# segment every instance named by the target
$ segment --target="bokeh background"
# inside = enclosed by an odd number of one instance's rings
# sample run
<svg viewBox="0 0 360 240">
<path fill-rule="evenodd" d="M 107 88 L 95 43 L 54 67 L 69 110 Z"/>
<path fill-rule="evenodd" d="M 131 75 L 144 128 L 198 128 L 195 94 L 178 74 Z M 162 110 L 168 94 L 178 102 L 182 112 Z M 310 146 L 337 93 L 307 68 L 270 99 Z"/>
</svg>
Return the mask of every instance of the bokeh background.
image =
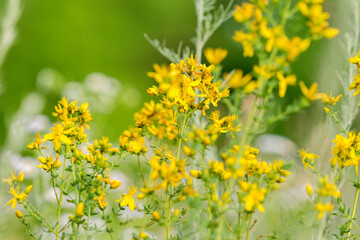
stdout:
<svg viewBox="0 0 360 240">
<path fill-rule="evenodd" d="M 99 138 L 103 135 L 108 136 L 115 144 L 121 132 L 133 123 L 133 114 L 150 98 L 146 93 L 146 89 L 154 83 L 145 73 L 152 71 L 152 63 L 169 63 L 144 39 L 144 32 L 152 38 L 167 39 L 167 45 L 175 49 L 180 41 L 192 47 L 190 40 L 195 34 L 196 18 L 193 0 L 149 0 L 141 1 L 107 0 L 65 0 L 59 1 L 27 0 L 0 0 L 0 19 L 4 19 L 9 10 L 9 3 L 15 17 L 12 25 L 1 24 L 0 56 L 4 55 L 4 61 L 0 63 L 0 170 L 1 178 L 7 177 L 11 169 L 31 168 L 30 164 L 36 165 L 34 155 L 25 149 L 26 144 L 32 141 L 36 132 L 45 132 L 51 125 L 53 107 L 62 96 L 81 102 L 88 101 L 93 115 L 92 128 L 89 139 Z M 341 34 L 333 40 L 322 40 L 315 43 L 293 63 L 293 68 L 299 79 L 309 84 L 315 81 L 320 82 L 320 90 L 337 93 L 334 77 L 348 59 L 341 54 L 344 35 L 351 27 L 351 17 L 347 14 L 352 8 L 349 0 L 326 0 L 325 10 L 331 13 L 331 24 L 340 29 Z M 309 109 L 271 127 L 268 132 L 284 136 L 297 145 L 316 140 L 316 130 L 325 119 L 321 105 L 316 104 Z M 240 25 L 231 19 L 219 29 L 206 46 L 228 48 L 228 56 L 224 61 L 225 69 L 242 68 L 247 73 L 256 62 L 255 58 L 243 59 L 241 46 L 232 40 L 233 33 Z M 8 199 L 6 184 L 1 184 L 0 205 L 0 239 L 24 239 L 23 231 L 9 207 L 2 206 Z M 8 28 L 15 40 L 10 42 L 9 48 L 1 48 L 1 44 L 9 40 L 3 37 Z M 290 89 L 284 102 L 290 101 L 297 92 Z"/>
</svg>

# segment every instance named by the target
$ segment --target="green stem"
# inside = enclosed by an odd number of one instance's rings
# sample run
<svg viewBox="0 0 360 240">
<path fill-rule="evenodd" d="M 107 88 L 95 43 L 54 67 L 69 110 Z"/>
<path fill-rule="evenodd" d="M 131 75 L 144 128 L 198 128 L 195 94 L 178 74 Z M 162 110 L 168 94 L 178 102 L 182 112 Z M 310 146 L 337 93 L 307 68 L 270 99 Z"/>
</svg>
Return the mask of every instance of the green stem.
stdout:
<svg viewBox="0 0 360 240">
<path fill-rule="evenodd" d="M 341 173 L 343 169 L 344 168 L 341 168 L 335 177 L 333 181 L 333 183 L 336 183 L 337 179 L 339 178 Z"/>
<path fill-rule="evenodd" d="M 25 209 L 27 209 L 30 213 L 33 216 L 45 227 L 50 231 L 56 235 L 56 239 L 61 238 L 58 234 L 51 226 L 47 225 L 47 223 L 45 223 L 44 219 L 42 219 L 24 202 L 23 204 Z"/>
<path fill-rule="evenodd" d="M 166 197 L 165 201 L 166 207 L 166 214 L 167 212 L 166 219 L 166 238 L 164 239 L 168 240 L 170 236 L 170 225 L 171 209 L 171 195 L 169 198 L 170 193 L 169 188 L 169 184 L 166 193 L 165 192 Z M 170 188 L 171 190 L 171 185 Z"/>
<path fill-rule="evenodd" d="M 253 213 L 251 213 L 249 219 L 249 220 L 246 236 L 246 240 L 250 239 L 249 238 L 251 226 L 252 217 Z"/>
<path fill-rule="evenodd" d="M 60 227 L 60 221 L 61 209 L 63 197 L 63 188 L 60 188 L 60 195 L 58 203 L 57 220 L 56 238 L 56 240 L 58 240 L 58 235 Z M 64 158 L 63 164 L 62 175 L 61 180 L 63 181 L 64 180 L 66 164 L 66 160 L 68 151 L 68 145 L 66 145 L 66 152 Z"/>
<path fill-rule="evenodd" d="M 348 131 L 343 127 L 341 123 L 336 116 L 336 115 L 333 111 L 331 108 L 331 112 L 328 114 L 333 117 L 335 121 L 346 134 L 348 134 Z"/>
<path fill-rule="evenodd" d="M 356 193 L 355 197 L 352 211 L 351 216 L 349 227 L 349 232 L 347 234 L 347 238 L 349 238 L 351 234 L 351 230 L 355 214 L 356 210 L 356 208 L 358 200 L 360 190 L 358 187 Z"/>
</svg>

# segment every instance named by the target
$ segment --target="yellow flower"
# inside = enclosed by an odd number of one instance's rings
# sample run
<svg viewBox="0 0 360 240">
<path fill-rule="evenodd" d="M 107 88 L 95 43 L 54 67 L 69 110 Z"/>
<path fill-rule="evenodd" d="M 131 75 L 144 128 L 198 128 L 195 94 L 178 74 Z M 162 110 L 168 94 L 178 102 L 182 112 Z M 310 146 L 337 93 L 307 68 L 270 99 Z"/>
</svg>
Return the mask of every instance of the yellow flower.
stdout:
<svg viewBox="0 0 360 240">
<path fill-rule="evenodd" d="M 160 220 L 160 216 L 159 212 L 155 211 L 152 213 L 153 220 L 154 219 L 156 221 Z"/>
<path fill-rule="evenodd" d="M 44 139 L 53 141 L 54 147 L 54 149 L 57 151 L 60 147 L 62 142 L 63 143 L 68 145 L 72 144 L 72 142 L 66 135 L 72 132 L 73 130 L 72 128 L 67 130 L 65 130 L 64 126 L 61 124 L 55 124 L 53 128 L 50 129 L 54 132 L 44 135 Z"/>
<path fill-rule="evenodd" d="M 227 83 L 230 87 L 231 88 L 239 88 L 244 86 L 249 83 L 252 79 L 252 75 L 249 73 L 245 75 L 243 75 L 243 71 L 241 69 L 237 69 L 230 77 L 227 82 Z M 225 77 L 227 77 L 226 75 Z"/>
<path fill-rule="evenodd" d="M 33 185 L 29 185 L 29 186 L 25 188 L 24 192 L 25 194 L 29 194 L 31 191 L 33 187 Z"/>
<path fill-rule="evenodd" d="M 356 74 L 358 75 L 355 75 L 353 82 L 351 83 L 348 89 L 349 90 L 354 90 L 355 88 L 355 93 L 354 91 L 353 96 L 355 96 L 359 94 L 360 92 L 360 74 Z"/>
<path fill-rule="evenodd" d="M 326 28 L 323 32 L 324 37 L 328 39 L 329 39 L 333 38 L 339 34 L 339 30 L 335 28 L 329 27 L 330 28 Z"/>
<path fill-rule="evenodd" d="M 195 151 L 189 147 L 188 146 L 184 146 L 183 149 L 184 154 L 190 157 L 192 157 L 195 153 Z"/>
<path fill-rule="evenodd" d="M 211 64 L 217 65 L 218 64 L 226 57 L 228 53 L 226 49 L 216 48 L 215 50 L 211 48 L 207 48 L 204 52 L 204 54 L 208 62 Z"/>
<path fill-rule="evenodd" d="M 17 210 L 15 213 L 15 214 L 20 220 L 23 216 L 23 215 L 21 211 Z"/>
<path fill-rule="evenodd" d="M 243 199 L 243 200 L 245 203 L 245 207 L 246 211 L 250 212 L 255 210 L 255 206 L 260 212 L 264 212 L 265 210 L 262 204 L 261 204 L 264 200 L 265 199 L 266 189 L 264 188 L 259 189 L 259 188 L 256 184 L 252 184 L 249 192 Z"/>
<path fill-rule="evenodd" d="M 332 211 L 334 207 L 333 204 L 329 203 L 323 204 L 320 202 L 316 204 L 316 210 L 319 211 L 318 218 L 319 219 L 320 219 L 325 215 L 323 214 L 327 211 Z"/>
<path fill-rule="evenodd" d="M 330 95 L 329 97 L 328 95 L 324 93 L 322 96 L 322 102 L 325 104 L 332 106 L 336 104 L 340 99 L 342 96 L 342 94 L 338 95 L 336 98 Z"/>
<path fill-rule="evenodd" d="M 38 132 L 36 135 L 36 140 L 33 142 L 27 145 L 27 149 L 28 148 L 31 150 L 35 149 L 39 149 L 40 145 L 46 141 L 46 139 L 41 139 L 40 135 Z"/>
<path fill-rule="evenodd" d="M 134 201 L 133 197 L 136 193 L 137 192 L 137 188 L 133 186 L 132 185 L 130 190 L 129 188 L 129 193 L 127 194 L 124 193 L 122 198 L 121 198 L 115 201 L 117 202 L 121 201 L 120 205 L 121 207 L 128 206 L 131 211 L 133 211 L 135 207 L 136 209 L 135 203 L 135 199 Z"/>
<path fill-rule="evenodd" d="M 359 65 L 360 63 L 360 51 L 359 51 L 356 56 L 349 58 L 349 61 L 350 63 Z"/>
<path fill-rule="evenodd" d="M 145 232 L 141 232 L 139 235 L 140 240 L 141 239 L 145 239 L 149 237 L 148 236 Z"/>
<path fill-rule="evenodd" d="M 329 183 L 329 179 L 327 175 L 324 177 L 320 177 L 318 181 L 319 182 L 319 186 L 317 190 L 316 190 L 319 195 L 325 197 L 334 196 L 332 197 L 338 198 L 341 196 L 341 192 L 337 189 L 337 187 L 335 183 Z"/>
<path fill-rule="evenodd" d="M 10 201 L 5 204 L 6 205 L 12 204 L 10 205 L 12 205 L 12 209 L 14 209 L 18 201 L 24 201 L 28 195 L 29 194 L 23 193 L 22 193 L 16 190 L 12 187 L 11 186 L 9 193 L 13 195 L 13 197 Z"/>
<path fill-rule="evenodd" d="M 255 5 L 244 2 L 242 5 L 242 6 L 237 5 L 235 6 L 235 10 L 233 14 L 234 19 L 239 22 L 243 22 L 251 19 L 252 18 L 255 7 Z"/>
<path fill-rule="evenodd" d="M 22 173 L 21 171 L 17 177 L 15 174 L 15 172 L 11 172 L 11 178 L 7 179 L 2 179 L 2 181 L 8 183 L 10 186 L 14 180 L 15 181 L 22 182 L 24 178 L 24 171 L 22 171 Z"/>
<path fill-rule="evenodd" d="M 307 99 L 311 101 L 313 101 L 321 98 L 322 94 L 320 93 L 318 93 L 318 87 L 317 83 L 313 83 L 310 87 L 309 89 L 305 86 L 304 82 L 301 81 L 299 84 L 300 87 L 302 92 Z"/>
<path fill-rule="evenodd" d="M 300 149 L 298 151 L 302 159 L 305 169 L 306 170 L 308 166 L 313 169 L 314 169 L 314 160 L 317 158 L 319 158 L 319 156 L 313 153 L 308 153 L 308 150 Z"/>
<path fill-rule="evenodd" d="M 190 175 L 195 178 L 200 178 L 201 174 L 201 171 L 192 169 L 190 171 Z"/>
<path fill-rule="evenodd" d="M 116 180 L 111 180 L 109 183 L 111 188 L 114 189 L 115 189 L 121 186 L 121 182 Z"/>
<path fill-rule="evenodd" d="M 62 164 L 63 163 L 59 161 L 59 154 L 56 154 L 56 157 L 54 162 L 52 155 L 45 157 L 39 156 L 39 161 L 43 164 L 41 165 L 37 165 L 38 168 L 42 168 L 47 171 L 48 171 L 55 168 L 59 168 Z"/>
<path fill-rule="evenodd" d="M 284 73 L 283 71 L 279 71 L 278 73 L 277 71 L 277 77 L 279 81 L 279 95 L 282 99 L 284 97 L 287 89 L 288 84 L 289 85 L 295 85 L 296 83 L 296 76 L 294 75 L 289 75 L 285 77 L 284 78 Z"/>
<path fill-rule="evenodd" d="M 75 215 L 75 216 L 80 217 L 84 216 L 84 206 L 83 202 L 81 202 L 76 206 Z"/>
<path fill-rule="evenodd" d="M 104 192 L 99 196 L 95 197 L 94 200 L 97 200 L 100 208 L 103 209 L 109 204 L 104 200 L 106 200 L 105 196 L 105 192 Z"/>
<path fill-rule="evenodd" d="M 306 191 L 309 196 L 311 196 L 313 192 L 313 191 L 312 187 L 308 184 L 306 186 Z"/>
</svg>

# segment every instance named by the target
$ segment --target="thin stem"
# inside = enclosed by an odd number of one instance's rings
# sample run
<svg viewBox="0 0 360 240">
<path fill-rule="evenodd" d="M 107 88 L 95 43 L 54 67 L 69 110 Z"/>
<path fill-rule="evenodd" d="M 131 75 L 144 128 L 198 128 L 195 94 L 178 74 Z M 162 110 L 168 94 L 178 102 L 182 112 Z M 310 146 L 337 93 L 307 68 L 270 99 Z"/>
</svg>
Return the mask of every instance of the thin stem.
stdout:
<svg viewBox="0 0 360 240">
<path fill-rule="evenodd" d="M 249 238 L 251 226 L 252 217 L 253 213 L 251 213 L 249 219 L 249 220 L 246 236 L 246 240 L 250 239 Z"/>
<path fill-rule="evenodd" d="M 45 227 L 50 231 L 56 235 L 56 239 L 61 238 L 55 230 L 50 226 L 46 223 L 45 223 L 44 219 L 41 219 L 28 205 L 24 202 L 23 204 L 25 209 L 27 209 L 30 213 L 33 216 Z"/>
<path fill-rule="evenodd" d="M 166 212 L 167 213 L 166 216 L 166 238 L 164 239 L 168 240 L 169 239 L 170 231 L 170 223 L 171 207 L 171 201 L 169 199 L 169 187 L 168 187 L 166 192 L 165 195 Z"/>
<path fill-rule="evenodd" d="M 57 221 L 57 225 L 56 234 L 57 232 L 56 240 L 58 240 L 58 235 L 60 227 L 60 220 L 61 210 L 63 194 L 63 188 L 60 188 L 60 195 L 58 203 Z M 68 150 L 68 145 L 66 145 L 66 151 L 63 162 L 63 167 L 61 180 L 63 181 L 64 179 L 65 174 L 66 162 Z"/>
<path fill-rule="evenodd" d="M 146 181 L 144 175 L 142 171 L 140 159 L 139 155 L 137 158 L 138 162 L 138 166 L 139 172 L 143 181 L 145 188 L 147 186 Z"/>
<path fill-rule="evenodd" d="M 351 234 L 351 230 L 355 214 L 358 200 L 360 190 L 358 187 L 356 193 L 355 197 L 352 211 L 351 216 L 349 227 L 349 232 L 347 234 L 347 238 L 349 238 Z"/>
<path fill-rule="evenodd" d="M 348 131 L 343 127 L 341 123 L 336 116 L 336 115 L 333 111 L 332 109 L 331 112 L 328 114 L 333 117 L 335 121 L 346 134 L 348 134 Z"/>
</svg>

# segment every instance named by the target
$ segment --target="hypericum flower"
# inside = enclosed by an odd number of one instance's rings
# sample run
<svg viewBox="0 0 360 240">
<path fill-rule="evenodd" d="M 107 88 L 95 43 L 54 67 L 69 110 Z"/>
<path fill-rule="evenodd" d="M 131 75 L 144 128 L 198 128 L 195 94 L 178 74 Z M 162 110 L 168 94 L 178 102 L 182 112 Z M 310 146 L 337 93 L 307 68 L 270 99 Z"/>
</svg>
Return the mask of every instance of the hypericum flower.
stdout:
<svg viewBox="0 0 360 240">
<path fill-rule="evenodd" d="M 294 75 L 289 75 L 285 77 L 284 76 L 284 72 L 282 71 L 277 72 L 277 75 L 276 75 L 279 81 L 279 95 L 282 99 L 284 97 L 287 89 L 288 84 L 289 85 L 295 85 L 296 83 L 296 76 Z"/>
<path fill-rule="evenodd" d="M 121 186 L 121 182 L 116 180 L 112 180 L 107 183 L 109 183 L 111 188 L 114 189 L 115 189 Z"/>
<path fill-rule="evenodd" d="M 309 89 L 305 86 L 304 82 L 301 81 L 299 84 L 300 87 L 302 92 L 307 99 L 311 101 L 317 100 L 321 98 L 322 94 L 320 93 L 318 93 L 318 85 L 317 83 L 313 83 L 310 87 Z"/>
<path fill-rule="evenodd" d="M 62 124 L 55 124 L 53 128 L 50 129 L 54 132 L 44 135 L 44 139 L 53 141 L 54 149 L 57 151 L 60 147 L 62 142 L 68 145 L 72 144 L 72 141 L 66 135 L 72 132 L 73 130 L 72 128 L 66 130 Z"/>
<path fill-rule="evenodd" d="M 349 62 L 353 64 L 356 64 L 359 68 L 360 66 L 360 51 L 359 51 L 356 56 L 349 58 Z"/>
<path fill-rule="evenodd" d="M 211 64 L 217 65 L 218 64 L 226 57 L 228 53 L 226 49 L 216 48 L 217 49 L 207 48 L 204 52 L 204 54 L 208 62 Z"/>
<path fill-rule="evenodd" d="M 234 19 L 239 22 L 243 22 L 252 18 L 255 7 L 255 5 L 253 4 L 251 4 L 244 2 L 243 1 L 242 6 L 237 5 L 235 6 L 235 10 L 233 14 Z"/>
<path fill-rule="evenodd" d="M 11 178 L 7 179 L 2 179 L 2 181 L 8 183 L 10 185 L 12 185 L 12 182 L 15 181 L 22 182 L 24 178 L 24 171 L 22 171 L 22 173 L 21 171 L 17 177 L 15 174 L 15 172 L 11 172 Z"/>
<path fill-rule="evenodd" d="M 242 190 L 248 192 L 248 194 L 243 198 L 242 199 L 243 202 L 245 202 L 245 207 L 246 211 L 250 212 L 255 211 L 255 206 L 260 212 L 264 212 L 265 210 L 262 204 L 263 200 L 264 202 L 266 192 L 267 192 L 265 188 L 259 188 L 258 185 L 254 184 L 249 184 L 245 182 L 241 181 Z"/>
<path fill-rule="evenodd" d="M 358 75 L 355 75 L 353 82 L 351 83 L 348 89 L 349 90 L 354 90 L 355 88 L 355 93 L 354 91 L 353 96 L 355 96 L 359 94 L 360 92 L 360 74 L 356 74 Z"/>
<path fill-rule="evenodd" d="M 305 169 L 306 170 L 308 166 L 313 169 L 314 169 L 314 163 L 315 159 L 319 158 L 319 156 L 313 153 L 308 153 L 308 150 L 300 149 L 299 148 L 298 152 L 302 158 L 302 159 Z"/>
<path fill-rule="evenodd" d="M 359 152 L 360 140 L 360 134 L 356 134 L 353 132 L 349 132 L 348 136 L 346 137 L 345 137 L 341 135 L 337 135 L 335 139 L 332 141 L 336 144 L 335 145 L 332 150 L 333 158 L 330 160 L 332 168 L 336 166 L 336 163 L 340 169 L 341 169 L 348 166 L 355 166 L 355 169 L 358 176 L 358 167 L 360 160 L 360 155 L 356 154 Z"/>
<path fill-rule="evenodd" d="M 188 146 L 184 146 L 183 149 L 184 154 L 190 157 L 194 156 L 195 155 L 195 151 L 189 147 Z"/>
<path fill-rule="evenodd" d="M 252 79 L 252 75 L 249 73 L 245 75 L 243 75 L 243 71 L 241 69 L 237 69 L 230 77 L 227 82 L 227 83 L 230 87 L 231 88 L 238 88 L 243 87 L 249 83 Z M 227 78 L 227 75 L 225 75 L 225 78 Z"/>
<path fill-rule="evenodd" d="M 325 92 L 322 96 L 322 102 L 325 104 L 332 106 L 336 104 L 338 102 L 342 96 L 342 94 L 338 95 L 336 98 L 331 95 L 332 94 L 328 95 Z"/>
<path fill-rule="evenodd" d="M 316 190 L 319 195 L 325 197 L 333 196 L 334 198 L 338 198 L 341 196 L 341 192 L 338 189 L 335 183 L 329 183 L 329 177 L 326 175 L 325 177 L 321 177 L 318 179 L 319 185 L 318 189 Z"/>
<path fill-rule="evenodd" d="M 45 139 L 41 139 L 40 135 L 38 132 L 36 135 L 36 140 L 33 142 L 27 145 L 27 149 L 28 148 L 31 150 L 35 149 L 39 149 L 41 144 L 45 142 L 47 140 Z"/>
<path fill-rule="evenodd" d="M 9 193 L 13 195 L 13 197 L 10 201 L 5 204 L 6 205 L 12 204 L 10 205 L 12 205 L 12 209 L 14 209 L 18 201 L 24 201 L 28 195 L 24 192 L 25 193 L 22 193 L 16 190 L 12 187 L 11 186 Z"/>
<path fill-rule="evenodd" d="M 42 168 L 47 171 L 48 171 L 55 168 L 59 168 L 62 164 L 63 163 L 59 161 L 59 154 L 56 154 L 56 156 L 55 161 L 54 161 L 52 156 L 50 155 L 45 158 L 46 157 L 40 156 L 38 157 L 39 161 L 43 164 L 41 165 L 37 165 L 38 168 Z"/>
<path fill-rule="evenodd" d="M 316 210 L 319 211 L 318 218 L 319 219 L 321 219 L 323 217 L 325 212 L 328 211 L 332 211 L 334 207 L 332 203 L 328 203 L 324 204 L 320 202 L 316 204 Z"/>
<path fill-rule="evenodd" d="M 201 174 L 201 171 L 192 169 L 190 171 L 190 175 L 195 178 L 200 178 Z"/>
<path fill-rule="evenodd" d="M 109 204 L 104 200 L 106 200 L 105 196 L 105 192 L 104 192 L 99 196 L 95 197 L 94 200 L 97 200 L 100 208 L 103 209 Z"/>
<path fill-rule="evenodd" d="M 133 198 L 137 191 L 137 187 L 131 186 L 131 187 L 128 194 L 123 193 L 123 197 L 115 201 L 117 202 L 121 201 L 120 204 L 121 207 L 128 206 L 131 211 L 133 211 L 135 207 L 136 208 L 135 204 L 135 200 Z"/>
</svg>

